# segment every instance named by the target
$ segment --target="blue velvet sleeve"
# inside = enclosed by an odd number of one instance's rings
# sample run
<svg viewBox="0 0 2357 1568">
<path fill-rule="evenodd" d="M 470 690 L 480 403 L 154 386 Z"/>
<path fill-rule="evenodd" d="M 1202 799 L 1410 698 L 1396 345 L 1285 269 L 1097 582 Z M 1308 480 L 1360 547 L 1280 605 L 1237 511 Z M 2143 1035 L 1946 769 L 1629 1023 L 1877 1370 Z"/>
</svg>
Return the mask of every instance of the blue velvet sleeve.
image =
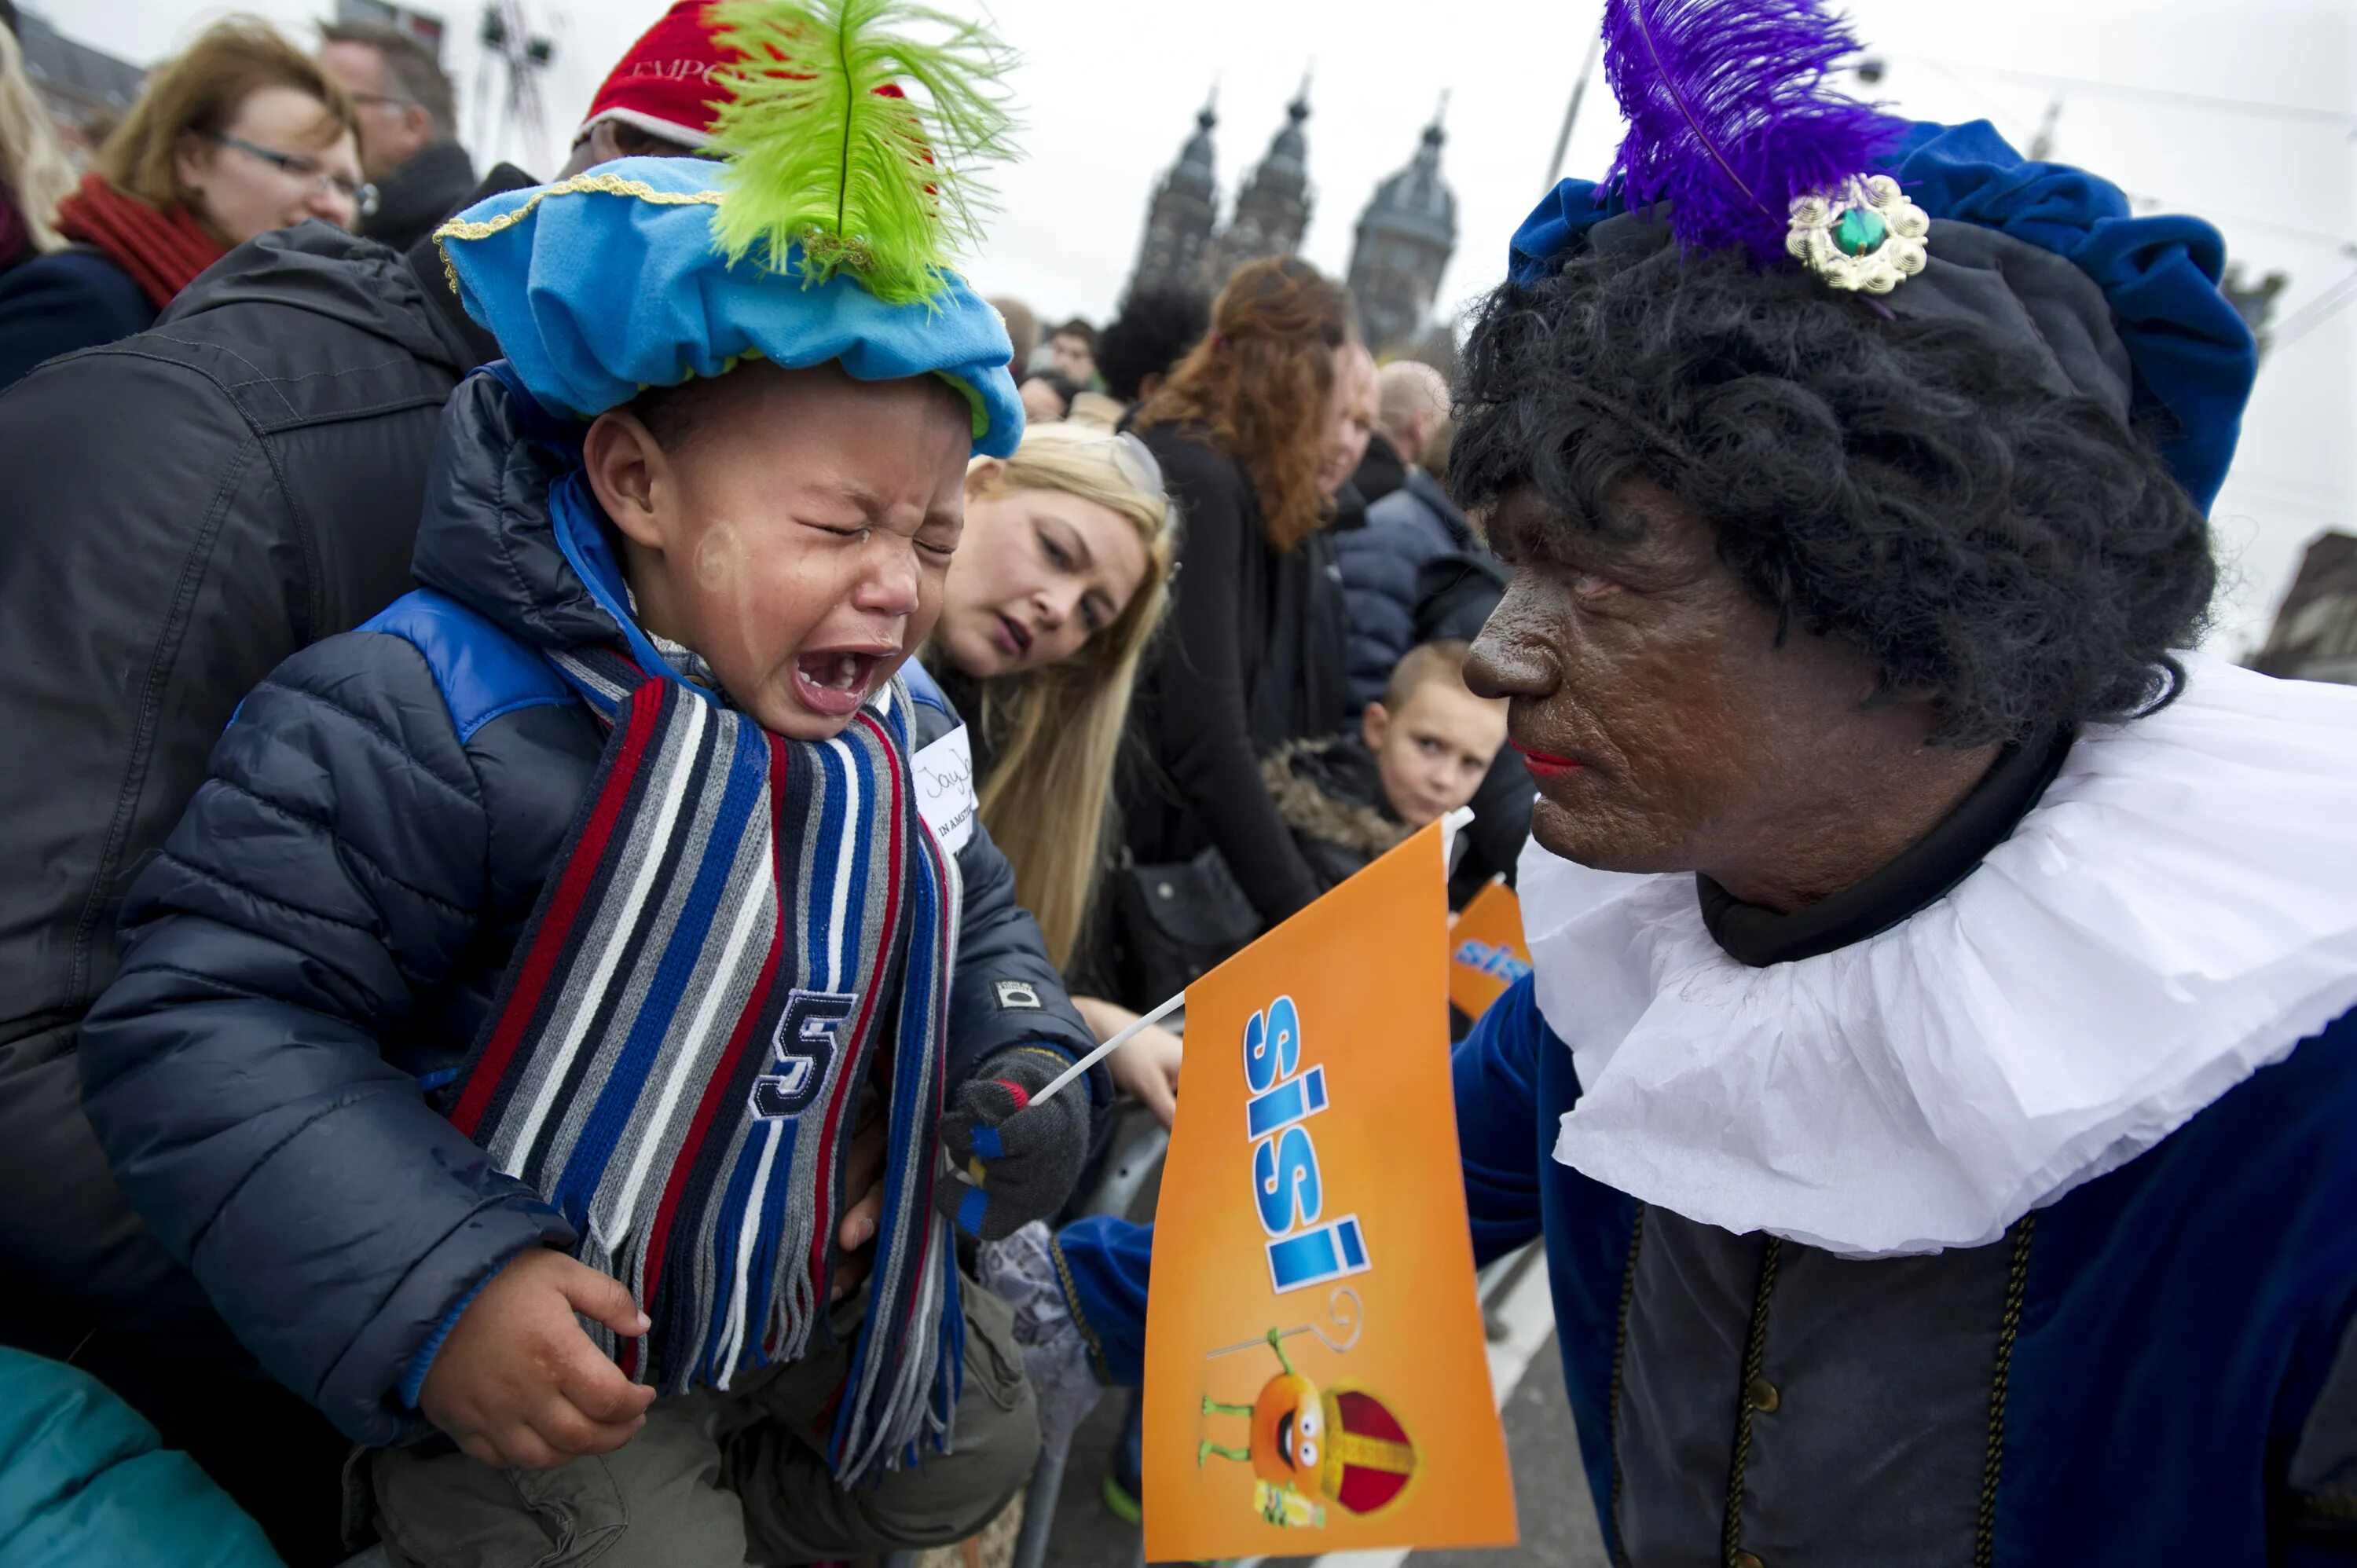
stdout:
<svg viewBox="0 0 2357 1568">
<path fill-rule="evenodd" d="M 1094 1216 L 1073 1222 L 1057 1234 L 1053 1244 L 1059 1275 L 1071 1314 L 1088 1345 L 1099 1379 L 1110 1386 L 1133 1387 L 1141 1383 L 1146 1308 L 1154 1228 L 1116 1217 Z"/>
<path fill-rule="evenodd" d="M 1509 988 L 1483 1015 L 1453 1055 L 1453 1079 L 1460 1154 L 1477 1264 L 1485 1264 L 1539 1237 L 1542 1227 L 1540 1176 L 1546 1153 L 1537 1123 L 1536 1097 L 1538 1052 L 1564 1048 L 1544 1024 L 1534 999 L 1533 981 L 1527 976 Z"/>
</svg>

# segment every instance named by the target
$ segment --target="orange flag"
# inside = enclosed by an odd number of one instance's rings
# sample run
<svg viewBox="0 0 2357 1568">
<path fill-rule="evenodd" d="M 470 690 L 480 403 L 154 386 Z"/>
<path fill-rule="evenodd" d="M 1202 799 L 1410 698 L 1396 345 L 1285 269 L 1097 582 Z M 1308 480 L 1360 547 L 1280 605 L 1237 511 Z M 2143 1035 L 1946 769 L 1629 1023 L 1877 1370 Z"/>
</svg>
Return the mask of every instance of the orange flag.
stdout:
<svg viewBox="0 0 2357 1568">
<path fill-rule="evenodd" d="M 1147 1319 L 1143 1451 L 1146 1549 L 1152 1561 L 1510 1544 L 1518 1538 L 1503 1436 L 1491 1393 L 1462 1186 L 1447 1040 L 1447 911 L 1441 831 L 1436 823 L 1188 988 L 1186 1089 L 1163 1173 Z"/>
<path fill-rule="evenodd" d="M 1449 1000 L 1469 1017 L 1477 1018 L 1515 981 L 1531 970 L 1516 893 L 1501 879 L 1493 879 L 1469 901 L 1449 931 Z"/>
</svg>

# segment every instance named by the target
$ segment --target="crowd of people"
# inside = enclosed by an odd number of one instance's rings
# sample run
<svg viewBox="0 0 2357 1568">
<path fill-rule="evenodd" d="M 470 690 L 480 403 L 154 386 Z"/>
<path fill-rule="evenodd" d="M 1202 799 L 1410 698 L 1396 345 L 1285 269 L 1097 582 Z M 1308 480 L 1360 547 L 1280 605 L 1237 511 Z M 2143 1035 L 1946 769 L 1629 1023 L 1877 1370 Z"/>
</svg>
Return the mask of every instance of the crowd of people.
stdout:
<svg viewBox="0 0 2357 1568">
<path fill-rule="evenodd" d="M 290 917 L 274 947 L 303 970 L 323 961 L 302 929 L 340 898 L 410 897 L 429 919 L 465 908 L 512 936 L 523 911 L 435 879 L 381 835 L 414 830 L 414 804 L 381 828 L 358 826 L 359 798 L 272 774 L 222 774 L 224 725 L 289 746 L 352 714 L 395 748 L 351 766 L 447 779 L 395 717 L 298 673 L 418 585 L 527 626 L 560 619 L 580 568 L 548 551 L 532 599 L 465 566 L 533 560 L 512 510 L 481 510 L 526 438 L 482 367 L 515 351 L 450 293 L 434 231 L 452 213 L 532 183 L 507 165 L 479 179 L 454 134 L 451 84 L 415 40 L 393 29 L 336 25 L 310 55 L 260 22 L 219 23 L 162 67 L 77 186 L 36 108 L 12 121 L 5 177 L 18 246 L 0 281 L 0 446 L 24 467 L 4 592 L 20 664 L 7 706 L 47 732 L 45 774 L 13 791 L 11 863 L 43 868 L 8 889 L 13 1016 L 4 1069 L 14 1177 L 44 1200 L 8 1212 L 6 1343 L 70 1361 L 118 1393 L 227 1490 L 291 1562 L 325 1562 L 343 1541 L 341 1460 L 317 1407 L 349 1432 L 382 1390 L 336 1407 L 331 1367 L 266 1350 L 191 1243 L 232 1254 L 231 1226 L 167 1218 L 81 1110 L 84 1077 L 112 1052 L 102 996 L 136 992 L 142 967 L 119 974 L 114 925 L 198 912 L 152 880 L 167 865 Z M 1076 317 L 1040 334 L 1019 301 L 992 302 L 1010 347 L 1027 433 L 964 466 L 962 533 L 910 680 L 965 722 L 986 870 L 966 874 L 961 975 L 990 973 L 992 886 L 1029 934 L 998 979 L 1071 997 L 1074 1047 L 1102 1037 L 1486 784 L 1503 743 L 1503 704 L 1465 691 L 1465 636 L 1496 597 L 1497 570 L 1469 530 L 1386 522 L 1375 504 L 1446 492 L 1418 459 L 1445 465 L 1446 383 L 1424 365 L 1372 366 L 1341 287 L 1295 258 L 1245 265 L 1222 292 L 1140 291 L 1102 331 Z M 717 130 L 709 88 L 650 62 L 722 58 L 700 3 L 664 15 L 600 89 L 559 179 L 622 156 L 691 159 Z M 529 842 L 560 830 L 594 740 L 502 759 L 526 794 L 477 808 Z M 253 1309 L 418 1286 L 414 1267 L 318 1273 L 255 1252 L 233 1267 Z M 256 971 L 231 983 L 268 1014 L 294 1006 L 381 1021 L 412 1006 L 420 956 L 394 951 L 399 984 L 364 1004 Z M 1107 1089 L 1172 1117 L 1183 1047 L 1152 1026 L 1111 1060 Z M 624 500 L 598 492 L 638 626 L 701 650 L 709 637 L 636 572 Z M 382 1461 L 370 1485 L 387 1534 L 448 1507 L 423 1472 Z M 479 1438 L 436 1398 L 438 1379 L 408 1396 L 469 1454 L 549 1463 L 553 1434 Z M 1417 571 L 1445 554 L 1479 602 L 1420 624 Z M 1530 794 L 1504 767 L 1495 845 L 1520 841 Z M 640 417 L 656 441 L 710 418 L 682 401 Z M 147 462 L 95 462 L 108 429 L 145 432 Z M 908 1543 L 929 1530 L 839 1531 L 829 1553 Z M 850 1205 L 840 1244 L 854 1252 L 877 1225 L 876 1192 Z M 229 1009 L 217 1038 L 260 1044 L 277 1031 Z M 239 1179 L 265 1230 L 285 1222 L 252 1167 Z M 195 1073 L 242 1073 L 229 1058 L 174 1051 Z M 380 868 L 342 896 L 322 881 L 356 864 Z M 1464 873 L 1467 888 L 1512 866 L 1507 848 Z M 1102 1159 L 1112 1120 L 1097 1116 L 1082 1154 Z M 463 1367 L 473 1337 L 459 1333 L 436 1364 Z M 427 654 L 448 629 L 399 632 Z M 762 1550 L 820 1552 L 789 1530 Z M 33 102 L 16 60 L 3 91 Z"/>
<path fill-rule="evenodd" d="M 1422 828 L 1469 806 L 1449 897 L 1521 876 L 1539 975 L 1453 1033 L 1468 1199 L 1481 1256 L 1544 1242 L 1598 1514 L 1624 1561 L 1753 1563 L 1744 1541 L 1871 1541 L 1845 1562 L 1950 1555 L 2032 1563 L 2148 1561 L 2198 1537 L 2215 1561 L 2340 1562 L 2357 1502 L 2357 1257 L 2342 1214 L 2357 918 L 2313 874 L 2345 839 L 2345 708 L 2183 655 L 2213 583 L 2205 519 L 2255 361 L 2202 237 L 1966 126 L 1885 132 L 1924 211 L 1875 185 L 1765 269 L 1718 252 L 1763 241 L 1641 158 L 1609 188 L 1568 180 L 1531 220 L 1473 331 L 1463 383 L 1362 341 L 1348 290 L 1296 255 L 1246 261 L 1215 291 L 1139 289 L 1102 327 L 978 295 L 945 265 L 917 113 L 828 219 L 735 173 L 815 128 L 744 64 L 843 8 L 778 5 L 780 31 L 681 0 L 614 67 L 551 177 L 471 165 L 434 55 L 398 29 L 338 24 L 309 51 L 258 21 L 220 22 L 164 64 L 78 177 L 0 34 L 0 463 L 14 481 L 0 566 L 0 706 L 21 753 L 0 789 L 0 1541 L 41 1541 L 46 1562 L 335 1563 L 374 1538 L 394 1563 L 827 1562 L 965 1540 L 1003 1511 L 1040 1448 L 1040 1385 L 1137 1381 L 1153 1229 L 1075 1214 L 1125 1100 L 1173 1120 L 1185 1046 L 1152 1026 L 1062 1096 L 1047 1086 L 1107 1038 Z M 1742 1470 L 1753 1453 L 1824 1505 L 1762 1516 Z M 2068 1085 L 2012 1047 L 2061 1037 L 2085 1054 Z M 2153 1406 L 2173 1355 L 2203 1430 Z M 845 102 L 899 94 L 843 48 Z M 2236 1259 L 2233 1302 L 2191 1249 Z M 752 261 L 723 231 L 791 235 Z M 2245 801 L 2297 798 L 2266 836 Z M 2138 1412 L 2104 1444 L 2094 1407 Z"/>
</svg>

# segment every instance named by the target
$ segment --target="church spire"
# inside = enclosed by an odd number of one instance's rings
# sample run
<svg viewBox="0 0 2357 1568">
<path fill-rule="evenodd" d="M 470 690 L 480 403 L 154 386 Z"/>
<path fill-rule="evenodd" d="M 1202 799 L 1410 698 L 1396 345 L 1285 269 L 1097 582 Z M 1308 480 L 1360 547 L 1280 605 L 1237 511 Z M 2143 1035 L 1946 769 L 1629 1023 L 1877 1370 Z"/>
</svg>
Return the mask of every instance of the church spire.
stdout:
<svg viewBox="0 0 2357 1568">
<path fill-rule="evenodd" d="M 1150 201 L 1146 227 L 1128 290 L 1192 283 L 1216 225 L 1216 183 L 1213 134 L 1218 120 L 1216 110 L 1218 83 L 1215 79 L 1199 113 L 1195 131 L 1183 146 L 1178 160 L 1165 174 Z"/>
</svg>

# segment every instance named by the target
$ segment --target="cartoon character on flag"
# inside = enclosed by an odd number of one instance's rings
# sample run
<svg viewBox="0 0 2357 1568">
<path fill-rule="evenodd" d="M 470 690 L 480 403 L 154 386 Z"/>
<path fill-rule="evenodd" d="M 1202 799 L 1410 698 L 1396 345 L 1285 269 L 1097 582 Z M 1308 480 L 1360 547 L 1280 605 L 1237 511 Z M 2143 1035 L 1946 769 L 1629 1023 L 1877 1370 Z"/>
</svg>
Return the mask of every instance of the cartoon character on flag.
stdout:
<svg viewBox="0 0 2357 1568">
<path fill-rule="evenodd" d="M 1249 1446 L 1242 1448 L 1205 1440 L 1198 1446 L 1198 1465 L 1215 1456 L 1253 1466 L 1257 1478 L 1254 1501 L 1262 1517 L 1273 1524 L 1322 1528 L 1327 1520 L 1320 1498 L 1328 1498 L 1355 1516 L 1373 1513 L 1399 1498 L 1417 1467 L 1415 1445 L 1397 1418 L 1382 1399 L 1350 1386 L 1323 1391 L 1296 1370 L 1281 1341 L 1308 1328 L 1271 1329 L 1265 1338 L 1281 1368 L 1249 1405 L 1202 1398 L 1203 1413 L 1248 1418 Z M 1355 1310 L 1356 1294 L 1344 1288 L 1335 1295 L 1351 1297 Z M 1241 1346 L 1210 1354 L 1231 1354 Z"/>
</svg>

